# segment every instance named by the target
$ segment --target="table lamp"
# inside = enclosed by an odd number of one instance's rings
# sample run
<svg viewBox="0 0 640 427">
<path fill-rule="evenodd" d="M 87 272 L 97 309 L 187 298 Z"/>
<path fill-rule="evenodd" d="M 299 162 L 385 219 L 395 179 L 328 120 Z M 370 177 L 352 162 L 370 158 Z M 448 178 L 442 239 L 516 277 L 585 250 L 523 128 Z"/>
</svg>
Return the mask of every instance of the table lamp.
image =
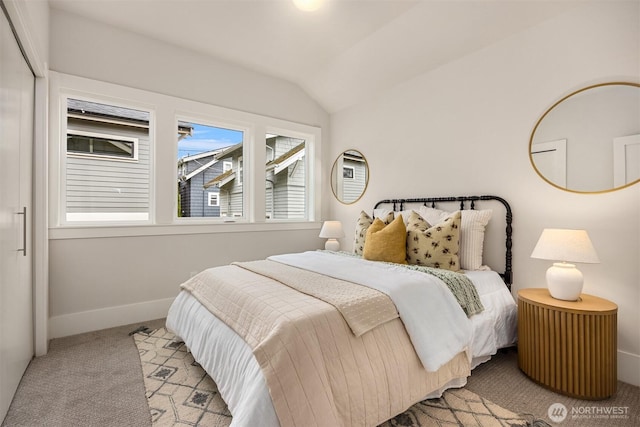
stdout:
<svg viewBox="0 0 640 427">
<path fill-rule="evenodd" d="M 328 239 L 325 244 L 325 250 L 338 251 L 340 248 L 340 243 L 335 239 L 344 237 L 345 235 L 343 231 L 342 225 L 340 221 L 324 221 L 319 237 Z"/>
<path fill-rule="evenodd" d="M 583 276 L 573 263 L 599 263 L 598 257 L 586 231 L 582 230 L 560 229 L 544 229 L 531 255 L 532 258 L 557 261 L 546 272 L 547 287 L 552 297 L 562 300 L 575 301 L 579 299 L 583 285 Z"/>
</svg>

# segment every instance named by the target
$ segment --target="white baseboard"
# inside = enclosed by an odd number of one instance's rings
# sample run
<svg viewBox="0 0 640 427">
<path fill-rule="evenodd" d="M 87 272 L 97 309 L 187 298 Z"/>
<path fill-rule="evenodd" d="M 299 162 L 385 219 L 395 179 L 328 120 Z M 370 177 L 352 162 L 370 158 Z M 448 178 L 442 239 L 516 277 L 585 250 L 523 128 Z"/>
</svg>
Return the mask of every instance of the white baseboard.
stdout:
<svg viewBox="0 0 640 427">
<path fill-rule="evenodd" d="M 52 339 L 124 325 L 162 318 L 166 317 L 169 307 L 175 298 L 163 299 L 87 311 L 63 315 L 55 316 L 49 318 L 49 338 Z"/>
<path fill-rule="evenodd" d="M 640 386 L 640 355 L 638 355 L 618 350 L 618 355 L 617 359 L 618 363 L 618 380 L 631 384 L 635 386 Z"/>
</svg>

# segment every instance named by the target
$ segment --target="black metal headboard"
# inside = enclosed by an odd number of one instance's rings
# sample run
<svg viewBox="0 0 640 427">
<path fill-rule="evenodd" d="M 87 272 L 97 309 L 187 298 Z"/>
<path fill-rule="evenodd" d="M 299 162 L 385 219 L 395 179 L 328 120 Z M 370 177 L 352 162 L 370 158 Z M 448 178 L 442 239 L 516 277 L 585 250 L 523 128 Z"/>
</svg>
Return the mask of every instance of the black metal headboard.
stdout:
<svg viewBox="0 0 640 427">
<path fill-rule="evenodd" d="M 432 197 L 399 199 L 388 199 L 377 202 L 374 208 L 375 209 L 385 204 L 393 204 L 393 211 L 401 211 L 405 209 L 405 205 L 418 203 L 435 208 L 437 203 L 442 202 L 460 202 L 460 210 L 469 209 L 475 209 L 475 202 L 492 200 L 500 202 L 504 207 L 506 211 L 505 217 L 506 227 L 506 236 L 505 269 L 504 273 L 500 274 L 508 288 L 511 289 L 513 276 L 512 265 L 512 211 L 510 206 L 506 200 L 500 197 L 491 195 L 485 195 L 481 196 L 467 196 L 445 197 Z M 469 208 L 464 206 L 469 201 Z"/>
</svg>

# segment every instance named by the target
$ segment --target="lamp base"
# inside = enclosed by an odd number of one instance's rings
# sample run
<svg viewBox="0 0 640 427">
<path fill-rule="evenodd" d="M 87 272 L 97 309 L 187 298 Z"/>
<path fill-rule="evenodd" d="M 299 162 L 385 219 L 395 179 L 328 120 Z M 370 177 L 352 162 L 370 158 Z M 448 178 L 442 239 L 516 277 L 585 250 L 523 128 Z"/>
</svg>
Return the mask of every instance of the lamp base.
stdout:
<svg viewBox="0 0 640 427">
<path fill-rule="evenodd" d="M 546 271 L 546 277 L 548 289 L 552 297 L 557 299 L 569 301 L 577 301 L 582 293 L 583 283 L 583 275 L 573 264 L 565 263 L 555 263 Z"/>
<path fill-rule="evenodd" d="M 325 245 L 325 249 L 327 250 L 334 251 L 339 251 L 340 247 L 340 244 L 336 239 L 330 238 L 326 241 Z"/>
</svg>

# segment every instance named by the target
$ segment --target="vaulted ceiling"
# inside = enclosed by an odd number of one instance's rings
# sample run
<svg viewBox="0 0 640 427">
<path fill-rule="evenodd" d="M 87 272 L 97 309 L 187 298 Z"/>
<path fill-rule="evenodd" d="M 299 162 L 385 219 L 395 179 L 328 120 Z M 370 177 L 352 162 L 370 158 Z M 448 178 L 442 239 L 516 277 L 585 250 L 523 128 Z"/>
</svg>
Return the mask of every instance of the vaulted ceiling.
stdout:
<svg viewBox="0 0 640 427">
<path fill-rule="evenodd" d="M 561 13 L 575 3 L 568 0 L 545 1 L 531 0 L 490 1 L 486 0 L 327 0 L 317 12 L 304 12 L 296 9 L 291 0 L 48 0 L 51 7 L 98 21 L 280 78 L 296 83 L 329 112 L 335 112 L 421 74 L 503 39 Z"/>
</svg>

